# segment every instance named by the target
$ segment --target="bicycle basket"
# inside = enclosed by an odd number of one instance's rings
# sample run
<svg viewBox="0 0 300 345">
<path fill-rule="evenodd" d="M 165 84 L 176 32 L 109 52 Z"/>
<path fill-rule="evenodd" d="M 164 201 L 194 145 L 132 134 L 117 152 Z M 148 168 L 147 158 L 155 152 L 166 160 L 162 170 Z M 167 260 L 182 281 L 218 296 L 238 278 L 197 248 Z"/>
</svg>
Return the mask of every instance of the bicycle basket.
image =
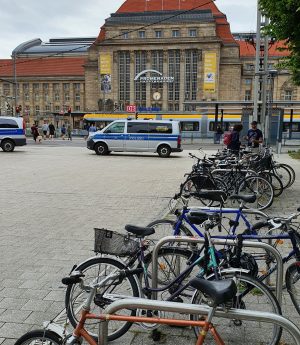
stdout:
<svg viewBox="0 0 300 345">
<path fill-rule="evenodd" d="M 121 234 L 107 229 L 99 228 L 94 228 L 95 232 L 95 245 L 94 250 L 96 253 L 109 254 L 119 256 L 130 256 L 135 254 L 139 249 L 139 245 L 137 241 L 131 238 L 127 235 Z"/>
</svg>

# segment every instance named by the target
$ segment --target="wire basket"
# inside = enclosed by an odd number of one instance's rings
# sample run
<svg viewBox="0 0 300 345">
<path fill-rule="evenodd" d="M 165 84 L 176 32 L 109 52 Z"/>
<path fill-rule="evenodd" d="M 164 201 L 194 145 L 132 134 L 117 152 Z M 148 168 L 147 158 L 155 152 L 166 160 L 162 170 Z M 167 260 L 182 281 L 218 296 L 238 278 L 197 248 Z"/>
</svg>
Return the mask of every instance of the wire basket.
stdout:
<svg viewBox="0 0 300 345">
<path fill-rule="evenodd" d="M 139 249 L 139 244 L 136 240 L 132 239 L 127 235 L 121 234 L 117 232 L 102 228 L 94 228 L 95 232 L 95 244 L 94 251 L 97 253 L 114 255 L 119 256 L 130 256 L 135 254 Z"/>
</svg>

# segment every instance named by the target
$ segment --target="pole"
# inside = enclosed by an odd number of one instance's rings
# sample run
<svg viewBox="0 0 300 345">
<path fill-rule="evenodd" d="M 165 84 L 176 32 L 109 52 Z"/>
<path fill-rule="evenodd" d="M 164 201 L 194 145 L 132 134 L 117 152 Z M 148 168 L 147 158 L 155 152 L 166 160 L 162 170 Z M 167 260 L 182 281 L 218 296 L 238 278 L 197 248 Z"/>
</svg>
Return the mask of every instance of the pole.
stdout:
<svg viewBox="0 0 300 345">
<path fill-rule="evenodd" d="M 294 109 L 291 109 L 290 113 L 290 117 L 289 130 L 289 139 L 292 139 L 292 132 L 293 126 L 292 128 L 293 122 L 293 117 Z"/>
<path fill-rule="evenodd" d="M 15 103 L 15 114 L 17 117 L 17 113 L 16 110 L 18 105 L 17 92 L 17 80 L 16 63 L 16 52 L 14 52 L 14 87 Z"/>
<path fill-rule="evenodd" d="M 249 116 L 250 124 L 254 119 L 254 121 L 258 121 L 258 105 L 260 98 L 260 82 L 261 76 L 259 75 L 260 69 L 260 61 L 261 31 L 261 13 L 259 9 L 259 0 L 257 2 L 257 16 L 256 47 L 255 72 L 254 91 L 254 106 L 253 117 Z"/>
</svg>

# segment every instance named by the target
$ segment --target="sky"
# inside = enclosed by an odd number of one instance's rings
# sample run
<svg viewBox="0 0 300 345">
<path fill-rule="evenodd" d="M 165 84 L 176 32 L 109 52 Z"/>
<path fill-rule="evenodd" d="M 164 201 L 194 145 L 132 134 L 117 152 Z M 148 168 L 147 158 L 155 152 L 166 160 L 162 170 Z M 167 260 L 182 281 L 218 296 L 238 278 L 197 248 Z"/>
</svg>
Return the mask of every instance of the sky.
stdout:
<svg viewBox="0 0 300 345">
<path fill-rule="evenodd" d="M 0 0 L 0 59 L 10 58 L 13 50 L 20 44 L 33 39 L 40 38 L 43 42 L 47 42 L 50 38 L 71 37 L 96 37 L 106 18 L 116 11 L 125 0 L 88 0 L 87 2 L 80 0 L 28 0 L 24 1 L 16 0 Z M 254 32 L 256 29 L 256 6 L 257 0 L 215 0 L 216 5 L 222 12 L 226 14 L 231 27 L 232 32 Z"/>
</svg>

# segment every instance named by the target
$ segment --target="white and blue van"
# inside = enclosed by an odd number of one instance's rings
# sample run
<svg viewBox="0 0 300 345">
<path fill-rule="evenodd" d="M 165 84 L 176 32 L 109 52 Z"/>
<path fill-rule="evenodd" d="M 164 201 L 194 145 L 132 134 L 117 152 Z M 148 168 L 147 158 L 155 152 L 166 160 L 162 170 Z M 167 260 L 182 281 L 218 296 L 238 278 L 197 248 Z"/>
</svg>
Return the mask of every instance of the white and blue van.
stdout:
<svg viewBox="0 0 300 345">
<path fill-rule="evenodd" d="M 0 146 L 4 152 L 11 152 L 15 150 L 15 146 L 22 146 L 26 145 L 25 127 L 25 123 L 21 117 L 8 117 L 0 116 Z"/>
<path fill-rule="evenodd" d="M 87 148 L 94 151 L 99 155 L 104 155 L 108 154 L 112 151 L 121 152 L 157 152 L 160 157 L 169 157 L 172 152 L 181 152 L 181 136 L 179 122 L 177 121 L 149 120 L 133 120 L 127 119 L 125 120 L 116 120 L 101 130 L 90 134 L 90 135 L 87 141 Z"/>
</svg>

